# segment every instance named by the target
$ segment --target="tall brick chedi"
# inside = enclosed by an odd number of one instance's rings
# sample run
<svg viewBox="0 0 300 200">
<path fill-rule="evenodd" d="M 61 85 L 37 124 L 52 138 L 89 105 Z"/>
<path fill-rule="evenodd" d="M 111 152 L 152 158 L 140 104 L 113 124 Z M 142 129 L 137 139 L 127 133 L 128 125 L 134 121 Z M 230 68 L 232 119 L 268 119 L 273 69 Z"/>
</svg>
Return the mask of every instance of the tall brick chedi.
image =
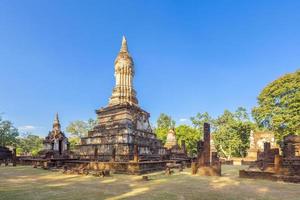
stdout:
<svg viewBox="0 0 300 200">
<path fill-rule="evenodd" d="M 134 62 L 128 50 L 126 38 L 123 37 L 121 48 L 119 53 L 115 61 L 115 85 L 107 106 L 96 111 L 97 115 L 97 123 L 91 132 L 89 132 L 87 137 L 81 139 L 80 152 L 81 159 L 93 159 L 101 161 L 128 161 L 132 160 L 137 161 L 137 157 L 140 161 L 159 160 L 166 154 L 165 149 L 152 131 L 149 121 L 150 114 L 139 107 L 137 98 L 136 97 L 136 92 L 133 87 L 134 69 Z"/>
</svg>

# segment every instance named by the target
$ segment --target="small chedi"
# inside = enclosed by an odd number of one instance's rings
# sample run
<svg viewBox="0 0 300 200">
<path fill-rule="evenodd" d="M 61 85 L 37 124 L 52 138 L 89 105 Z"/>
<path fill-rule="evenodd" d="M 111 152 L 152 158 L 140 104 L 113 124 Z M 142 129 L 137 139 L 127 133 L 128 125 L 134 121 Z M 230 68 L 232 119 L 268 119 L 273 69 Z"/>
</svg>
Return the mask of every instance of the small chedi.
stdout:
<svg viewBox="0 0 300 200">
<path fill-rule="evenodd" d="M 181 147 L 179 146 L 177 142 L 175 130 L 174 129 L 170 129 L 167 135 L 167 137 L 166 142 L 164 146 L 167 150 L 167 159 L 171 161 L 176 161 L 181 162 L 179 161 L 184 161 L 188 160 L 188 158 L 186 150 L 185 142 L 183 139 L 181 142 Z"/>
<path fill-rule="evenodd" d="M 39 152 L 37 156 L 29 156 L 31 157 L 26 156 L 22 156 L 17 159 L 17 163 L 18 162 L 23 165 L 31 165 L 35 168 L 37 167 L 41 167 L 45 169 L 53 168 L 59 168 L 63 166 L 64 162 L 68 161 L 69 160 L 77 160 L 73 158 L 72 157 L 72 153 L 69 148 L 70 146 L 68 139 L 62 131 L 61 129 L 61 125 L 59 120 L 58 113 L 55 116 L 52 129 L 48 134 L 43 141 L 43 149 Z"/>
<path fill-rule="evenodd" d="M 196 162 L 192 162 L 192 174 L 197 174 L 209 176 L 221 176 L 221 163 L 218 156 L 217 152 L 211 152 L 211 146 L 210 141 L 211 143 L 210 134 L 210 124 L 206 123 L 204 123 L 204 140 L 200 140 L 198 143 L 197 150 L 197 157 Z"/>
<path fill-rule="evenodd" d="M 58 112 L 55 116 L 54 122 L 53 123 L 53 127 L 51 131 L 49 132 L 48 136 L 44 139 L 43 144 L 43 150 L 40 152 L 39 153 L 40 156 L 44 158 L 52 158 L 67 157 L 69 153 L 69 144 L 68 139 L 65 135 L 61 130 L 61 127 L 58 115 Z"/>
<path fill-rule="evenodd" d="M 250 165 L 249 169 L 245 170 L 240 170 L 240 177 L 245 178 L 256 178 L 274 180 L 278 180 L 290 182 L 300 182 L 300 136 L 293 135 L 289 135 L 284 137 L 281 143 L 281 148 L 282 154 L 280 155 L 279 148 L 271 148 L 271 144 L 268 142 L 264 143 L 264 152 L 258 152 L 257 157 L 255 164 Z"/>
</svg>

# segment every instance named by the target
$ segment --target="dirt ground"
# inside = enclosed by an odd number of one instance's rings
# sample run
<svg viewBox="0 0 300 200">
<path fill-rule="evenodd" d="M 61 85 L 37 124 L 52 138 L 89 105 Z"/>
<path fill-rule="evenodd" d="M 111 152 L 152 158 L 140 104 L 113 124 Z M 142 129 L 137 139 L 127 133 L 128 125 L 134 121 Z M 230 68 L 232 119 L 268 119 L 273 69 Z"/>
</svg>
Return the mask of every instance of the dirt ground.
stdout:
<svg viewBox="0 0 300 200">
<path fill-rule="evenodd" d="M 158 199 L 185 199 L 189 200 L 196 199 L 226 199 L 230 200 L 235 199 L 239 200 L 270 199 L 277 199 L 300 200 L 300 184 L 296 184 L 279 182 L 273 182 L 265 180 L 255 180 L 238 178 L 238 170 L 244 168 L 243 166 L 222 166 L 222 177 L 203 177 L 195 175 L 191 175 L 190 169 L 185 169 L 182 173 L 175 170 L 175 174 L 168 176 L 161 172 L 149 174 L 150 181 L 142 181 L 142 176 L 126 175 L 119 175 L 113 174 L 109 177 L 102 178 L 91 176 L 65 175 L 59 172 L 53 172 L 41 169 L 36 169 L 29 166 L 6 167 L 0 166 L 0 200 L 60 200 L 69 199 L 73 200 L 90 199 L 97 200 L 106 199 L 110 200 L 125 199 L 135 199 L 139 200 Z"/>
</svg>

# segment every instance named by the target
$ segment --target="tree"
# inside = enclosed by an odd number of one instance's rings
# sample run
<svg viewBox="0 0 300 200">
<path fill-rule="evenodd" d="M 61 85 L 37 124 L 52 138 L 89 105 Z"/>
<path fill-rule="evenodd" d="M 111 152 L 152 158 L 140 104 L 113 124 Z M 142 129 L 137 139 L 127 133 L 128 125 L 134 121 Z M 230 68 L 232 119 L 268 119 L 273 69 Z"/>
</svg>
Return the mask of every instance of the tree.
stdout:
<svg viewBox="0 0 300 200">
<path fill-rule="evenodd" d="M 16 146 L 17 141 L 16 137 L 17 138 L 19 134 L 17 128 L 15 128 L 11 122 L 7 120 L 2 120 L 0 117 L 0 145 L 3 146 L 9 145 Z"/>
<path fill-rule="evenodd" d="M 72 136 L 81 137 L 86 137 L 88 133 L 88 131 L 92 129 L 96 122 L 92 119 L 89 119 L 87 122 L 79 120 L 74 121 L 72 122 L 67 126 L 66 131 L 70 133 Z"/>
<path fill-rule="evenodd" d="M 162 143 L 165 143 L 167 135 L 167 134 L 169 130 L 170 129 L 175 127 L 175 121 L 169 116 L 163 113 L 162 112 L 157 120 L 157 126 L 154 130 L 158 138 L 164 142 Z"/>
<path fill-rule="evenodd" d="M 258 106 L 253 108 L 252 113 L 255 120 L 260 128 L 264 128 L 273 131 L 275 134 L 276 139 L 279 143 L 285 135 L 292 134 L 300 135 L 300 70 L 296 71 L 296 72 L 284 75 L 271 83 L 264 88 L 258 97 Z"/>
<path fill-rule="evenodd" d="M 77 146 L 80 142 L 80 138 L 76 136 L 69 137 L 69 140 L 68 140 L 70 144 L 70 150 L 75 150 L 76 144 Z"/>
<path fill-rule="evenodd" d="M 72 122 L 67 126 L 66 131 L 71 134 L 71 137 L 69 137 L 70 147 L 71 150 L 74 150 L 76 145 L 77 145 L 80 143 L 80 139 L 81 137 L 85 137 L 88 135 L 88 131 L 92 130 L 96 123 L 96 121 L 92 119 L 89 119 L 86 123 L 86 121 L 77 120 Z"/>
<path fill-rule="evenodd" d="M 227 158 L 236 157 L 244 157 L 246 154 L 250 144 L 249 137 L 250 137 L 250 133 L 254 128 L 254 124 L 249 120 L 249 116 L 244 108 L 240 107 L 233 113 L 227 110 L 225 110 L 223 114 L 216 119 L 215 124 L 215 128 L 213 136 L 214 143 L 219 153 L 223 156 Z"/>
<path fill-rule="evenodd" d="M 36 135 L 34 135 L 30 133 L 26 133 L 20 138 L 18 138 L 17 153 L 18 155 L 22 154 L 35 156 L 39 153 L 38 152 L 42 150 L 43 146 L 43 139 Z"/>
<path fill-rule="evenodd" d="M 202 113 L 204 114 L 200 113 L 196 113 L 198 114 L 194 117 L 191 117 L 190 119 L 194 127 L 194 128 L 198 130 L 199 137 L 202 138 L 203 136 L 203 129 L 204 123 L 209 123 L 211 126 L 212 131 L 214 126 L 214 121 L 212 117 L 206 112 Z"/>
<path fill-rule="evenodd" d="M 197 153 L 197 143 L 200 139 L 200 135 L 198 130 L 188 125 L 181 125 L 177 127 L 176 128 L 176 138 L 179 144 L 181 145 L 181 141 L 184 140 L 186 145 L 187 152 L 191 155 Z"/>
</svg>

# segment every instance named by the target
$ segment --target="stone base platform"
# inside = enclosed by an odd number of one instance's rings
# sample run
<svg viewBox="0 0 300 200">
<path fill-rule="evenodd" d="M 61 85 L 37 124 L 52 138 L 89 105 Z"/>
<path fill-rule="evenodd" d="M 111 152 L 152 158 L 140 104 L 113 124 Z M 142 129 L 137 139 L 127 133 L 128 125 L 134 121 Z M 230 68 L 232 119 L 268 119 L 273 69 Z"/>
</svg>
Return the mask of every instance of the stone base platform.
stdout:
<svg viewBox="0 0 300 200">
<path fill-rule="evenodd" d="M 244 170 L 240 170 L 239 173 L 239 177 L 242 178 L 260 179 L 275 181 L 280 181 L 296 183 L 300 183 L 300 176 L 292 176 L 282 175 L 278 175 L 274 172 L 256 171 Z"/>
<path fill-rule="evenodd" d="M 35 167 L 41 167 L 45 169 L 56 168 L 61 168 L 65 166 L 70 169 L 80 168 L 83 169 L 94 171 L 108 170 L 113 173 L 126 174 L 136 174 L 134 175 L 144 174 L 152 172 L 165 170 L 167 165 L 168 161 L 158 161 L 128 162 L 103 162 L 73 159 L 51 159 L 34 158 L 30 159 L 23 159 L 18 163 L 21 165 L 31 165 Z"/>
<path fill-rule="evenodd" d="M 256 161 L 248 160 L 241 160 L 241 165 L 253 165 L 257 162 Z"/>
<path fill-rule="evenodd" d="M 242 178 L 246 178 L 259 179 L 263 179 L 276 181 L 275 174 L 274 172 L 255 171 L 244 170 L 240 170 L 239 173 L 239 177 Z"/>
<path fill-rule="evenodd" d="M 211 166 L 207 166 L 199 167 L 197 173 L 198 174 L 202 176 L 221 176 L 221 166 L 215 165 Z"/>
<path fill-rule="evenodd" d="M 64 164 L 65 165 L 69 168 L 82 168 L 93 171 L 108 170 L 109 170 L 113 173 L 126 174 L 133 174 L 137 175 L 144 174 L 152 172 L 165 170 L 167 162 L 165 161 L 155 161 L 133 162 L 101 162 L 93 161 L 95 162 L 89 161 L 76 160 L 72 161 L 65 161 Z"/>
</svg>

